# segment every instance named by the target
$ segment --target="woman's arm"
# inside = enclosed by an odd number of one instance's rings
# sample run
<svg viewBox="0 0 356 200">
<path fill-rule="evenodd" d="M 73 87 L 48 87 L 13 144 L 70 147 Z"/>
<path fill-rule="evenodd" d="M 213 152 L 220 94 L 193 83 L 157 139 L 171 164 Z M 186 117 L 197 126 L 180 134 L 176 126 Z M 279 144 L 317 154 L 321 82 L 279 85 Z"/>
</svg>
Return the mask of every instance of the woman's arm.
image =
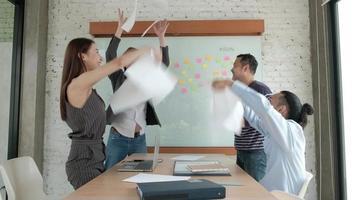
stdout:
<svg viewBox="0 0 356 200">
<path fill-rule="evenodd" d="M 116 31 L 114 36 L 111 40 L 105 54 L 106 58 L 106 62 L 110 62 L 112 60 L 117 57 L 117 51 L 119 44 L 121 40 L 121 36 L 123 32 L 122 26 L 126 20 L 128 18 L 124 17 L 123 13 L 124 12 L 119 9 L 118 10 L 118 22 Z M 114 91 L 116 83 L 119 80 L 117 79 L 122 79 L 124 75 L 124 71 L 122 70 L 117 70 L 117 71 L 109 75 L 109 79 L 110 79 L 112 84 L 113 90 Z"/>
<path fill-rule="evenodd" d="M 153 27 L 153 29 L 156 35 L 158 36 L 161 50 L 162 54 L 162 62 L 167 66 L 169 66 L 170 63 L 169 58 L 168 50 L 168 46 L 166 46 L 165 38 L 165 34 L 167 29 L 169 25 L 170 24 L 166 21 L 168 20 L 164 20 L 156 23 Z"/>
<path fill-rule="evenodd" d="M 95 84 L 102 79 L 112 73 L 132 63 L 138 58 L 142 55 L 149 52 L 151 48 L 142 48 L 127 53 L 121 56 L 116 58 L 108 63 L 91 71 L 85 72 L 81 74 L 81 75 L 74 79 L 72 81 L 69 85 L 67 91 L 69 96 L 71 96 L 70 94 L 76 93 L 78 95 L 88 94 L 92 88 L 94 84 Z"/>
</svg>

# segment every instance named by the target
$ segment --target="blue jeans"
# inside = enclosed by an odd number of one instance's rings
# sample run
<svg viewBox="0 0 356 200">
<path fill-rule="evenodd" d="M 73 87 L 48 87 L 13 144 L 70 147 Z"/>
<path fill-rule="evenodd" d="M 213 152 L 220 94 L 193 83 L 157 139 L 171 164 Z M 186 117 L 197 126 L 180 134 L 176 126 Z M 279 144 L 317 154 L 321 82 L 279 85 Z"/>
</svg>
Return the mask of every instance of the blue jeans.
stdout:
<svg viewBox="0 0 356 200">
<path fill-rule="evenodd" d="M 259 181 L 264 177 L 266 170 L 266 161 L 267 159 L 264 150 L 254 150 L 250 151 L 240 150 L 242 151 L 238 151 L 237 155 L 236 164 L 240 166 L 240 167 L 257 181 Z"/>
<path fill-rule="evenodd" d="M 117 163 L 126 158 L 126 156 L 130 155 L 134 153 L 147 153 L 146 140 L 145 134 L 139 136 L 135 138 L 129 138 L 120 134 L 113 128 L 111 128 L 110 133 L 107 144 L 106 150 L 106 154 L 105 169 L 109 169 Z"/>
</svg>

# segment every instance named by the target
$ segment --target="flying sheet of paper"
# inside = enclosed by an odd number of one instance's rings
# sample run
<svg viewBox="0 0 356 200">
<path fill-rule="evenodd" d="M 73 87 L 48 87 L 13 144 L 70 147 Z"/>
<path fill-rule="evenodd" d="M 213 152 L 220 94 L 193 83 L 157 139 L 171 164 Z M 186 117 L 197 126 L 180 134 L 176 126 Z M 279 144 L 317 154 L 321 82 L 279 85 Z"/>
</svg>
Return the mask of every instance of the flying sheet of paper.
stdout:
<svg viewBox="0 0 356 200">
<path fill-rule="evenodd" d="M 239 135 L 241 130 L 243 119 L 243 108 L 241 103 L 237 96 L 232 93 L 231 89 L 227 88 L 225 90 L 221 91 L 213 91 L 213 109 L 214 117 L 216 121 L 216 123 L 223 125 L 224 128 L 230 131 L 236 132 L 234 133 L 238 135 Z"/>
<path fill-rule="evenodd" d="M 112 109 L 114 114 L 116 114 L 122 111 L 135 106 L 141 103 L 149 100 L 155 105 L 159 104 L 174 88 L 177 80 L 169 71 L 161 66 L 161 63 L 156 62 L 153 55 L 148 54 L 141 57 L 126 70 L 125 74 L 127 78 L 124 83 L 114 94 L 111 98 L 110 103 Z"/>
<path fill-rule="evenodd" d="M 132 28 L 134 25 L 136 19 L 137 5 L 137 0 L 135 0 L 134 8 L 130 16 L 122 26 L 122 29 L 126 31 L 126 32 L 130 32 Z"/>
<path fill-rule="evenodd" d="M 164 67 L 163 67 L 161 63 L 156 61 L 154 57 L 151 52 L 151 55 L 147 54 L 143 56 L 137 61 L 132 65 L 130 67 L 124 74 L 130 79 L 143 91 L 151 97 L 151 102 L 155 105 L 159 104 L 174 88 L 177 82 L 177 78 Z"/>
<path fill-rule="evenodd" d="M 151 97 L 150 95 L 145 93 L 146 92 L 142 90 L 136 86 L 132 80 L 128 79 L 124 81 L 124 82 L 121 86 L 111 97 L 109 102 L 111 107 L 114 114 L 116 114 L 129 108 L 131 108 L 150 99 Z"/>
<path fill-rule="evenodd" d="M 170 159 L 177 160 L 191 161 L 196 160 L 206 157 L 205 156 L 189 155 L 180 155 L 182 156 L 178 156 Z"/>
<path fill-rule="evenodd" d="M 143 33 L 141 36 L 142 37 L 144 37 L 147 32 L 158 22 L 159 22 L 159 20 L 155 20 Z"/>
<path fill-rule="evenodd" d="M 187 180 L 191 178 L 188 176 L 174 176 L 166 175 L 152 174 L 140 173 L 136 175 L 123 180 L 123 181 L 127 182 L 138 183 L 157 182 L 161 182 L 174 181 Z"/>
</svg>

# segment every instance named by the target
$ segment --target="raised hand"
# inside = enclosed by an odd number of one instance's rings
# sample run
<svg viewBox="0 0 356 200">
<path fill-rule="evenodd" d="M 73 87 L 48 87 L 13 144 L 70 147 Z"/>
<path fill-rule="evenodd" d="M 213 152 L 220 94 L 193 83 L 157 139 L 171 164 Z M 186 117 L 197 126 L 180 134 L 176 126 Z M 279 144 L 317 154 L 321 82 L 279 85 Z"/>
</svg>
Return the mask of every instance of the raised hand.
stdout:
<svg viewBox="0 0 356 200">
<path fill-rule="evenodd" d="M 115 33 L 115 36 L 119 38 L 120 38 L 123 32 L 122 26 L 125 22 L 127 19 L 127 17 L 124 17 L 123 11 L 120 10 L 122 9 L 118 9 L 118 22 L 117 29 Z"/>
<path fill-rule="evenodd" d="M 214 80 L 212 83 L 212 88 L 216 90 L 223 90 L 227 87 L 231 87 L 233 83 L 233 81 L 231 80 L 226 79 L 224 80 Z"/>
<path fill-rule="evenodd" d="M 164 47 L 165 45 L 165 34 L 167 29 L 169 25 L 170 24 L 166 21 L 168 20 L 163 20 L 162 22 L 162 20 L 158 22 L 153 26 L 153 29 L 155 33 L 159 38 L 160 44 L 160 46 Z"/>
</svg>

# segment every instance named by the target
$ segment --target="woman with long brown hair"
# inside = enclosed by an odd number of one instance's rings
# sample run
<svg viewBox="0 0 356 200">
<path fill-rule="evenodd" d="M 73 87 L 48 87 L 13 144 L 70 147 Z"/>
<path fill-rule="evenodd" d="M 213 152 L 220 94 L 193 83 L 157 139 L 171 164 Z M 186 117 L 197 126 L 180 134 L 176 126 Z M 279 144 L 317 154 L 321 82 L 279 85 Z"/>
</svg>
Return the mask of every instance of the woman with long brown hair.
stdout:
<svg viewBox="0 0 356 200">
<path fill-rule="evenodd" d="M 106 119 L 105 105 L 103 101 L 93 88 L 93 85 L 110 74 L 130 64 L 143 54 L 149 51 L 149 48 L 138 49 L 116 58 L 101 67 L 102 58 L 99 54 L 94 41 L 86 38 L 77 38 L 70 41 L 66 49 L 63 68 L 60 96 L 60 105 L 61 117 L 68 125 L 72 129 L 72 133 L 67 134 L 72 141 L 69 156 L 66 165 L 66 171 L 68 179 L 72 186 L 76 189 L 93 179 L 104 171 L 105 147 L 102 137 L 105 131 Z"/>
</svg>

